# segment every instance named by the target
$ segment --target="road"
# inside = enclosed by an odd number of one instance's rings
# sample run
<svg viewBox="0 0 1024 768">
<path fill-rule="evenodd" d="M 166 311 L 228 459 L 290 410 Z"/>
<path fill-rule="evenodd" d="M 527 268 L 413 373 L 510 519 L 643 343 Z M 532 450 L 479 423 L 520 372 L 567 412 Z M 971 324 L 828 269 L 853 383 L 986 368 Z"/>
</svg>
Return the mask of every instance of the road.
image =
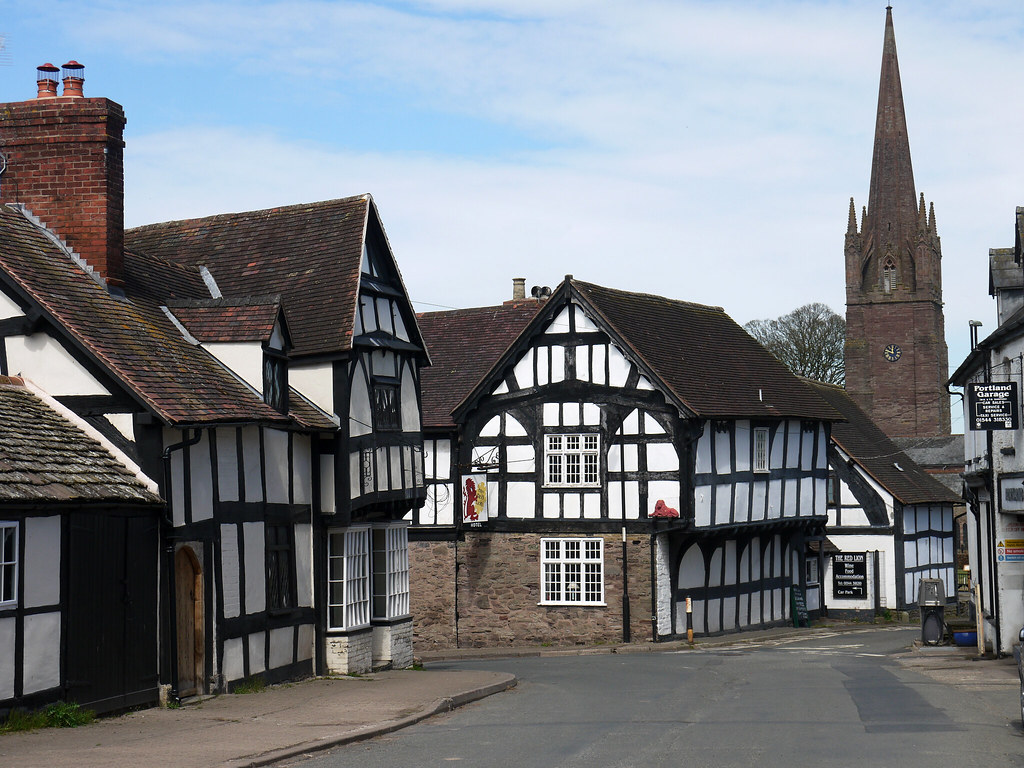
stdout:
<svg viewBox="0 0 1024 768">
<path fill-rule="evenodd" d="M 567 768 L 715 766 L 870 766 L 988 768 L 1024 765 L 1024 735 L 1020 723 L 1015 679 L 1003 665 L 1002 676 L 978 677 L 968 663 L 958 675 L 927 656 L 928 651 L 907 652 L 918 631 L 904 628 L 868 628 L 804 639 L 679 652 L 531 658 L 447 663 L 452 668 L 491 668 L 516 673 L 520 682 L 516 689 L 374 741 L 349 745 L 292 766 L 310 768 L 418 766 L 537 766 Z"/>
</svg>

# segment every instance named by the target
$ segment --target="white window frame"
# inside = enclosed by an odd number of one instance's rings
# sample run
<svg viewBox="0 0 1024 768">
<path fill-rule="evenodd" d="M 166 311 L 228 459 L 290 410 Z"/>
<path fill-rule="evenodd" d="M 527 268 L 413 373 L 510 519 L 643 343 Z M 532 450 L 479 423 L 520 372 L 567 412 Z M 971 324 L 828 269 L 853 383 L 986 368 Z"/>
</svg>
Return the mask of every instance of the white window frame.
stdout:
<svg viewBox="0 0 1024 768">
<path fill-rule="evenodd" d="M 816 554 L 810 554 L 805 559 L 805 574 L 806 582 L 808 587 L 820 585 L 820 576 L 818 559 Z"/>
<path fill-rule="evenodd" d="M 544 434 L 544 486 L 572 488 L 579 487 L 600 487 L 600 435 L 594 431 L 581 433 Z"/>
<path fill-rule="evenodd" d="M 765 427 L 760 427 L 752 429 L 752 467 L 754 473 L 768 473 L 770 470 L 770 439 L 769 428 Z"/>
<path fill-rule="evenodd" d="M 328 530 L 328 587 L 327 594 L 328 606 L 327 617 L 328 631 L 346 631 L 369 626 L 371 609 L 370 528 L 366 527 Z M 335 611 L 340 611 L 342 621 L 335 621 Z M 339 553 L 335 548 L 338 541 L 343 543 Z"/>
<path fill-rule="evenodd" d="M 391 620 L 404 618 L 410 615 L 408 538 L 408 524 L 401 523 L 384 526 L 374 526 L 371 536 L 372 546 L 372 601 L 371 618 L 375 620 Z"/>
<path fill-rule="evenodd" d="M 582 605 L 605 606 L 603 548 L 604 540 L 600 538 L 541 538 L 540 577 L 541 605 Z"/>
<path fill-rule="evenodd" d="M 0 607 L 16 606 L 18 598 L 18 564 L 19 542 L 19 523 L 12 521 L 0 521 Z"/>
</svg>

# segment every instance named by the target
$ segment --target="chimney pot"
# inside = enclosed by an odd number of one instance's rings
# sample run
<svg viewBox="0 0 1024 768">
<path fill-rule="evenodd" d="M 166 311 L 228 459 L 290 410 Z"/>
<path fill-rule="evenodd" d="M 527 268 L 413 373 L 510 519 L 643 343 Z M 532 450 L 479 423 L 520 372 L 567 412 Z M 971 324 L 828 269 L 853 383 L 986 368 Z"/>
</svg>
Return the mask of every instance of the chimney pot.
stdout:
<svg viewBox="0 0 1024 768">
<path fill-rule="evenodd" d="M 64 88 L 62 96 L 66 97 L 83 97 L 84 70 L 84 66 L 76 61 L 72 60 L 62 66 L 63 72 L 63 84 Z"/>
<path fill-rule="evenodd" d="M 512 300 L 525 300 L 525 278 L 521 277 L 513 278 L 513 293 Z"/>
<path fill-rule="evenodd" d="M 51 63 L 47 62 L 37 68 L 37 98 L 53 98 L 57 97 L 57 74 L 60 69 Z"/>
</svg>

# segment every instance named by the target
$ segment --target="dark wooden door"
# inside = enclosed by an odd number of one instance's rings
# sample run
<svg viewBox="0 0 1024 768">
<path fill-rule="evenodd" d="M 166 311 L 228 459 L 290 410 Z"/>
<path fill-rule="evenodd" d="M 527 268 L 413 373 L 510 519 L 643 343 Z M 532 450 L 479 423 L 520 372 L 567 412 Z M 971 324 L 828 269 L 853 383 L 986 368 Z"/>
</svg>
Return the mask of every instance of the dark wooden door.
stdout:
<svg viewBox="0 0 1024 768">
<path fill-rule="evenodd" d="M 100 511 L 72 514 L 68 525 L 67 624 L 65 677 L 69 699 L 101 713 L 155 702 L 158 698 L 157 596 L 158 524 L 155 516 L 139 517 L 117 516 Z"/>
<path fill-rule="evenodd" d="M 178 687 L 179 697 L 204 693 L 202 682 L 204 676 L 203 591 L 203 574 L 197 558 L 189 546 L 183 546 L 175 556 Z"/>
</svg>

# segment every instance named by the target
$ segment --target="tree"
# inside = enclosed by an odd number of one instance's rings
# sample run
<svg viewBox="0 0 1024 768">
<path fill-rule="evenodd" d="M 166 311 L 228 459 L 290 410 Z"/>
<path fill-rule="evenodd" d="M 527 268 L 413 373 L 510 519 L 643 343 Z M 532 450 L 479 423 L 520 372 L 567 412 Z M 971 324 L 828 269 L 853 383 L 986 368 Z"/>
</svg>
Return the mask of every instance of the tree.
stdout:
<svg viewBox="0 0 1024 768">
<path fill-rule="evenodd" d="M 827 383 L 844 384 L 844 352 L 846 325 L 844 318 L 822 303 L 810 303 L 776 319 L 752 320 L 743 326 L 746 331 L 796 374 Z"/>
</svg>

